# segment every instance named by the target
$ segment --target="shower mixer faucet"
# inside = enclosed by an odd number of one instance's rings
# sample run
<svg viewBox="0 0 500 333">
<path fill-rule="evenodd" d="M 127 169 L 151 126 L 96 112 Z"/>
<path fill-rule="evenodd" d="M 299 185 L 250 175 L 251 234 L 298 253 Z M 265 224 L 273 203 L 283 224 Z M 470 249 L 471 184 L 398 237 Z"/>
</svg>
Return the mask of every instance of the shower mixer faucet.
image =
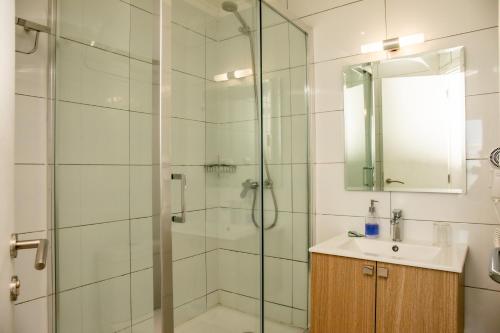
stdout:
<svg viewBox="0 0 500 333">
<path fill-rule="evenodd" d="M 250 179 L 247 179 L 242 183 L 243 189 L 241 193 L 240 194 L 240 198 L 245 198 L 249 190 L 254 190 L 258 188 L 258 182 Z"/>
</svg>

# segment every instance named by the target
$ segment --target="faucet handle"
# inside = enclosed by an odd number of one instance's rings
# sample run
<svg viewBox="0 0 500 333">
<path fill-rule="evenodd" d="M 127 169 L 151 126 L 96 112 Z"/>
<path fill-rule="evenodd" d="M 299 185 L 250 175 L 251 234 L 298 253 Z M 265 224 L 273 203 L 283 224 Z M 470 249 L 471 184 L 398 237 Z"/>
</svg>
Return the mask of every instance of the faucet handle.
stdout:
<svg viewBox="0 0 500 333">
<path fill-rule="evenodd" d="M 400 209 L 393 209 L 392 212 L 392 219 L 397 220 L 395 219 L 400 219 L 402 216 L 402 210 Z"/>
</svg>

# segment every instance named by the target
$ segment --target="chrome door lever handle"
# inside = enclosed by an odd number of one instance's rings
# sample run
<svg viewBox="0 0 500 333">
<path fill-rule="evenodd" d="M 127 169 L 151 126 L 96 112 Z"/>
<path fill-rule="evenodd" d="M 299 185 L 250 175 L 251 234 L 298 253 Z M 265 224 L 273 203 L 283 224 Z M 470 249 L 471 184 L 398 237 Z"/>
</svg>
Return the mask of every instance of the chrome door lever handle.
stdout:
<svg viewBox="0 0 500 333">
<path fill-rule="evenodd" d="M 10 242 L 10 254 L 11 258 L 16 258 L 18 250 L 31 249 L 37 248 L 35 258 L 35 262 L 34 266 L 36 270 L 42 270 L 45 268 L 46 264 L 48 245 L 48 240 L 46 239 L 29 240 L 21 241 L 18 240 L 17 234 L 12 234 Z"/>
<path fill-rule="evenodd" d="M 177 223 L 185 223 L 186 221 L 186 213 L 185 190 L 187 186 L 186 175 L 184 174 L 172 174 L 171 177 L 172 180 L 180 180 L 181 182 L 181 216 L 172 216 L 172 222 Z"/>
<path fill-rule="evenodd" d="M 398 180 L 394 180 L 390 178 L 388 178 L 384 181 L 388 184 L 394 183 L 405 184 L 403 181 Z"/>
</svg>

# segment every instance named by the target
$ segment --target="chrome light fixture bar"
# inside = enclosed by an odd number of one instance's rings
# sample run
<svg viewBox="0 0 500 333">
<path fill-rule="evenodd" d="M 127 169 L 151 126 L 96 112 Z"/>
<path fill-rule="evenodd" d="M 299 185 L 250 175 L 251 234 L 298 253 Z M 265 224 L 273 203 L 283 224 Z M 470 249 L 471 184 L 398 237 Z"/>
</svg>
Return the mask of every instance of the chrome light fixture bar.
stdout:
<svg viewBox="0 0 500 333">
<path fill-rule="evenodd" d="M 361 53 L 367 53 L 385 51 L 390 51 L 388 52 L 396 51 L 403 47 L 407 46 L 421 43 L 425 41 L 424 34 L 422 33 L 415 34 L 406 36 L 398 37 L 366 44 L 361 45 Z"/>
</svg>

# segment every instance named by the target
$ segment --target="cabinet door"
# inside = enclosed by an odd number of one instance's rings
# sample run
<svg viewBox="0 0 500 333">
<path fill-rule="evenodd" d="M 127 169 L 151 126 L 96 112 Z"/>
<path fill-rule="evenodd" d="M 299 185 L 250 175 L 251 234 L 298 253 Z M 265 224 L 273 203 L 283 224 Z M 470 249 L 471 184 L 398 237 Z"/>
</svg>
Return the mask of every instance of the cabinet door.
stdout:
<svg viewBox="0 0 500 333">
<path fill-rule="evenodd" d="M 427 269 L 382 263 L 377 263 L 377 318 L 376 322 L 377 332 L 390 333 L 431 333 L 435 332 L 444 333 L 454 333 L 463 332 L 463 283 L 461 274 Z"/>
<path fill-rule="evenodd" d="M 375 323 L 375 271 L 376 263 L 372 261 L 361 260 L 320 254 L 312 254 L 312 305 L 311 325 L 312 333 L 374 333 Z"/>
</svg>

